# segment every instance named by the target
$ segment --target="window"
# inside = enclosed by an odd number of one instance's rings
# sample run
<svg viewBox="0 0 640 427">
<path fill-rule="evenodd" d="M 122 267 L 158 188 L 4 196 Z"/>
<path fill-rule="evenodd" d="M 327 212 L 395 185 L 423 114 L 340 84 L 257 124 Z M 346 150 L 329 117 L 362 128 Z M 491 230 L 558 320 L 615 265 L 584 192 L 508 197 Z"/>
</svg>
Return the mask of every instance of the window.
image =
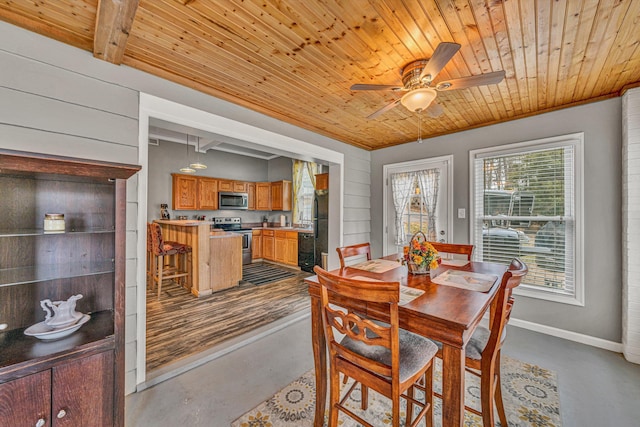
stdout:
<svg viewBox="0 0 640 427">
<path fill-rule="evenodd" d="M 298 160 L 293 160 L 293 192 L 294 196 L 293 203 L 293 218 L 292 223 L 299 225 L 311 224 L 313 220 L 312 214 L 314 195 L 314 189 L 315 175 L 318 169 L 317 164 Z"/>
<path fill-rule="evenodd" d="M 508 264 L 512 258 L 517 256 L 527 263 L 530 271 L 516 293 L 539 298 L 579 305 L 583 305 L 581 230 L 582 225 L 582 156 L 583 134 L 574 134 L 565 136 L 474 151 L 470 152 L 472 172 L 472 239 L 475 246 L 474 257 L 479 260 Z"/>
</svg>

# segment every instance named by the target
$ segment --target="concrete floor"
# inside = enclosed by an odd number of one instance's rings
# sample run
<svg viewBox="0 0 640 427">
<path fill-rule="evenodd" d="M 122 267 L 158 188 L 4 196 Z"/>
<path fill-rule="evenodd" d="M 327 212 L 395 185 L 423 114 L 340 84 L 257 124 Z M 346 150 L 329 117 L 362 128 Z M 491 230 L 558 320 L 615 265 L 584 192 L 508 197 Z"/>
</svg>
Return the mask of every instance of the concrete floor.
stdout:
<svg viewBox="0 0 640 427">
<path fill-rule="evenodd" d="M 285 328 L 196 368 L 126 398 L 126 427 L 143 426 L 224 427 L 312 367 L 312 354 L 309 334 L 311 321 L 308 317 Z M 636 427 L 640 425 L 640 366 L 627 362 L 619 354 L 510 326 L 503 354 L 556 371 L 558 376 L 563 427 Z"/>
</svg>

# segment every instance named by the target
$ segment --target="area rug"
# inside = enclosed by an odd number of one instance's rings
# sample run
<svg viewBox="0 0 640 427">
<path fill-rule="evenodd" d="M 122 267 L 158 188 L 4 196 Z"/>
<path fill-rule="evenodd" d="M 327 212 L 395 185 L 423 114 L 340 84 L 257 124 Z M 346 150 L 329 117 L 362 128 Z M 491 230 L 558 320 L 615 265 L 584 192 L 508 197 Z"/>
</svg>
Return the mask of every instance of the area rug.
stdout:
<svg viewBox="0 0 640 427">
<path fill-rule="evenodd" d="M 502 380 L 504 404 L 508 422 L 510 427 L 561 427 L 561 422 L 556 373 L 540 367 L 502 356 Z M 315 398 L 315 382 L 313 370 L 308 372 L 232 423 L 231 427 L 305 427 L 313 425 Z M 378 425 L 383 426 L 390 425 L 390 404 L 389 400 L 373 391 L 369 391 L 369 407 L 366 412 L 360 411 L 359 390 L 355 390 L 347 403 L 351 410 Z M 468 373 L 465 380 L 466 388 L 465 404 L 479 410 L 479 379 Z M 483 427 L 481 418 L 468 411 L 465 414 L 465 427 Z M 442 420 L 441 401 L 434 397 L 434 426 L 443 427 Z M 338 424 L 342 427 L 355 427 L 360 424 L 341 413 Z M 441 378 L 440 361 L 438 360 L 434 374 L 435 388 L 440 391 Z M 401 425 L 404 426 L 405 402 L 402 398 Z M 343 392 L 350 386 L 350 382 L 343 386 Z M 496 413 L 496 426 L 500 425 Z M 327 424 L 327 414 L 325 414 L 325 427 Z"/>
<path fill-rule="evenodd" d="M 243 266 L 243 271 L 242 282 L 248 282 L 257 286 L 271 283 L 296 276 L 296 273 L 287 269 L 264 263 L 257 263 L 253 264 L 248 264 Z"/>
</svg>

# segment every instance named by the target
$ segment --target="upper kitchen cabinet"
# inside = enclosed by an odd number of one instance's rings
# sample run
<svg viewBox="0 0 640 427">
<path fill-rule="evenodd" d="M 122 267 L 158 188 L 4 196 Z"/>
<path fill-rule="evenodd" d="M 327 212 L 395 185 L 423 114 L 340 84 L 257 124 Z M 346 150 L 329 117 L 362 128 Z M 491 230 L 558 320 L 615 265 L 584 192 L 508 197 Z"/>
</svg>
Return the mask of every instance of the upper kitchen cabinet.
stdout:
<svg viewBox="0 0 640 427">
<path fill-rule="evenodd" d="M 196 210 L 198 203 L 198 178 L 190 175 L 172 174 L 172 180 L 173 186 L 172 191 L 173 195 L 172 202 L 172 208 L 175 210 Z"/>
<path fill-rule="evenodd" d="M 0 400 L 11 403 L 8 410 L 0 410 L 0 425 L 75 425 L 124 426 L 125 280 L 126 180 L 141 168 L 137 166 L 5 150 L 0 150 L 0 216 L 2 220 L 0 239 L 0 322 L 8 326 L 0 335 Z M 75 308 L 82 315 L 78 331 L 75 325 L 54 329 L 55 334 L 69 331 L 70 335 L 52 342 L 40 341 L 52 337 L 42 322 L 45 317 L 40 301 L 65 301 L 77 294 L 82 294 Z M 55 226 L 45 221 L 45 214 L 57 213 Z"/>
<path fill-rule="evenodd" d="M 291 181 L 281 180 L 283 181 L 276 181 L 271 183 L 271 211 L 290 211 L 292 208 L 292 200 L 291 191 L 292 193 Z"/>
<path fill-rule="evenodd" d="M 271 183 L 267 182 L 257 182 L 256 185 L 256 203 L 255 210 L 263 211 L 267 211 L 271 210 Z"/>
<path fill-rule="evenodd" d="M 248 203 L 248 210 L 256 210 L 256 183 L 247 183 Z"/>
<path fill-rule="evenodd" d="M 328 173 L 325 173 L 321 174 L 316 174 L 315 177 L 315 190 L 328 190 L 329 186 L 329 180 L 328 182 L 329 175 Z"/>
<path fill-rule="evenodd" d="M 201 177 L 197 177 L 198 183 L 198 209 L 207 210 L 218 210 L 218 180 L 213 178 Z"/>
<path fill-rule="evenodd" d="M 248 183 L 243 181 L 236 181 L 230 180 L 220 179 L 218 185 L 218 190 L 221 192 L 237 192 L 246 193 L 248 190 L 248 186 L 247 188 Z"/>
</svg>

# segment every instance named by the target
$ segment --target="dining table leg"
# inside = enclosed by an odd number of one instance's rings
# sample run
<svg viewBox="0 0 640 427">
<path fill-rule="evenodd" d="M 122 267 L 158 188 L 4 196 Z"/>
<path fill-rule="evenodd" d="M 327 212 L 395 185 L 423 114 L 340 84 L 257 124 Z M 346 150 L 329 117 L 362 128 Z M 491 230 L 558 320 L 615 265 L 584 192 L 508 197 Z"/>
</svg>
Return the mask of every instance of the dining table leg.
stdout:
<svg viewBox="0 0 640 427">
<path fill-rule="evenodd" d="M 465 352 L 464 348 L 459 348 L 444 344 L 443 346 L 442 367 L 442 396 L 443 394 L 442 408 L 443 426 L 463 426 L 464 418 L 464 401 L 465 387 L 464 383 L 465 377 Z"/>
<path fill-rule="evenodd" d="M 322 427 L 324 423 L 324 416 L 326 403 L 327 383 L 327 359 L 326 342 L 322 320 L 322 306 L 319 298 L 311 297 L 312 343 L 314 357 L 316 396 L 314 427 Z"/>
</svg>

